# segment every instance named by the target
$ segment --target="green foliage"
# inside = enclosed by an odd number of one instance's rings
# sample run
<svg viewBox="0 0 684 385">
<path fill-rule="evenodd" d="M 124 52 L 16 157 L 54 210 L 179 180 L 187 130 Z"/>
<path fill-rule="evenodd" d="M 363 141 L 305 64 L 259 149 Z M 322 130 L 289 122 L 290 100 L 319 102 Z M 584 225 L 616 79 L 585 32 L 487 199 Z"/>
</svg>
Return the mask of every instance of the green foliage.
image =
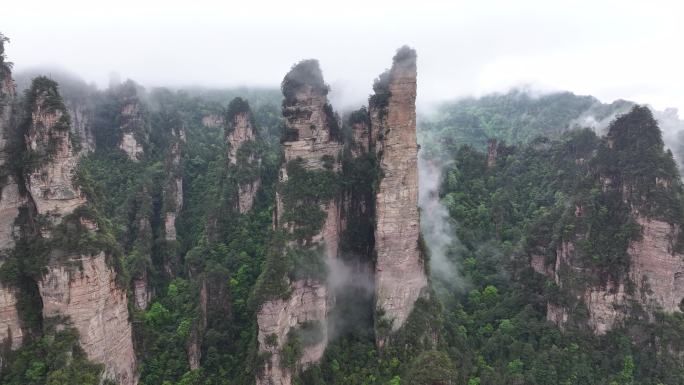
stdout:
<svg viewBox="0 0 684 385">
<path fill-rule="evenodd" d="M 280 351 L 280 361 L 283 367 L 287 368 L 291 370 L 295 370 L 297 364 L 303 353 L 303 345 L 298 334 L 294 331 L 291 331 L 288 335 L 285 343 L 282 347 Z"/>
<path fill-rule="evenodd" d="M 324 95 L 329 91 L 328 87 L 324 82 L 318 61 L 313 59 L 304 60 L 294 65 L 290 71 L 282 81 L 281 88 L 284 97 L 283 106 L 294 104 L 295 100 L 295 95 L 304 85 L 312 87 L 313 92 L 320 93 Z"/>
<path fill-rule="evenodd" d="M 95 385 L 102 384 L 101 375 L 104 369 L 103 365 L 90 362 L 78 344 L 78 332 L 74 329 L 65 329 L 60 331 L 47 330 L 43 337 L 33 342 L 26 344 L 19 349 L 10 353 L 3 363 L 3 367 L 0 373 L 0 383 L 4 385 L 67 385 L 72 384 Z"/>
<path fill-rule="evenodd" d="M 249 119 L 252 119 L 251 113 L 251 109 L 247 100 L 241 97 L 237 97 L 232 99 L 227 108 L 225 116 L 225 120 L 230 131 L 232 131 L 232 127 L 235 117 L 239 114 L 243 113 L 248 114 Z"/>
<path fill-rule="evenodd" d="M 325 221 L 326 215 L 320 206 L 327 203 L 339 193 L 339 176 L 331 170 L 309 170 L 304 167 L 304 161 L 300 158 L 289 161 L 286 165 L 288 178 L 280 187 L 279 191 L 282 197 L 283 205 L 282 221 L 293 225 L 292 238 L 301 242 L 309 239 L 319 232 Z"/>
<path fill-rule="evenodd" d="M 449 356 L 443 352 L 432 350 L 421 354 L 413 360 L 409 369 L 408 369 L 403 383 L 407 385 L 448 385 L 456 383 L 456 372 Z"/>
<path fill-rule="evenodd" d="M 11 71 L 13 63 L 7 61 L 7 57 L 5 51 L 5 43 L 9 43 L 10 39 L 1 33 L 0 34 L 0 81 L 4 81 L 7 77 L 11 76 Z"/>
<path fill-rule="evenodd" d="M 516 89 L 504 94 L 493 94 L 478 98 L 467 98 L 441 105 L 436 114 L 423 122 L 419 137 L 423 151 L 436 157 L 455 153 L 461 145 L 471 145 L 480 150 L 485 150 L 488 139 L 495 138 L 510 143 L 527 143 L 539 136 L 556 138 L 568 130 L 583 126 L 585 117 L 592 117 L 598 122 L 615 114 L 626 111 L 633 103 L 619 100 L 611 104 L 602 104 L 596 99 L 590 96 L 580 96 L 567 92 L 562 92 L 538 95 L 523 89 Z"/>
</svg>

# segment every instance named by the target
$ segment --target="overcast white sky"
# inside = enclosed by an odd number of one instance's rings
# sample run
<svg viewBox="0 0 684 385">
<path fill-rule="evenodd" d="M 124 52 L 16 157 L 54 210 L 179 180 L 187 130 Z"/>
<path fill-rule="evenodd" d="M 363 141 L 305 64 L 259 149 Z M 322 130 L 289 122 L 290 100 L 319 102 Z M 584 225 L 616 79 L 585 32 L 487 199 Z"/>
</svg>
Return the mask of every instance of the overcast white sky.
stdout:
<svg viewBox="0 0 684 385">
<path fill-rule="evenodd" d="M 182 86 L 189 85 L 220 86 L 251 85 L 276 86 L 293 63 L 304 58 L 319 58 L 327 81 L 332 86 L 337 107 L 363 103 L 371 90 L 372 80 L 389 65 L 395 49 L 404 44 L 415 47 L 419 56 L 419 99 L 422 103 L 507 89 L 512 86 L 528 84 L 543 90 L 568 90 L 582 94 L 592 94 L 607 102 L 621 97 L 661 108 L 672 107 L 684 108 L 684 1 L 586 1 L 516 0 L 512 1 L 348 0 L 341 1 L 249 0 L 234 1 L 118 0 L 114 1 L 74 0 L 46 1 L 6 0 L 0 9 L 0 31 L 12 39 L 6 50 L 17 71 L 35 66 L 55 65 L 80 75 L 86 80 L 105 86 L 111 70 L 148 86 Z"/>
</svg>

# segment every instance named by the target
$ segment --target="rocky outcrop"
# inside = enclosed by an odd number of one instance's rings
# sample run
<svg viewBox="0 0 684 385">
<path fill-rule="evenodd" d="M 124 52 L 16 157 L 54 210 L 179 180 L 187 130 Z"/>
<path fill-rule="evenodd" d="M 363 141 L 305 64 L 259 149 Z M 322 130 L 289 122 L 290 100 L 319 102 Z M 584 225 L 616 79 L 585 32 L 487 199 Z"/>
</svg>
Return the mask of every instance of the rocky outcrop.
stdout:
<svg viewBox="0 0 684 385">
<path fill-rule="evenodd" d="M 73 147 L 70 132 L 71 121 L 67 111 L 59 96 L 56 83 L 46 78 L 36 78 L 32 87 L 31 95 L 33 102 L 31 106 L 29 126 L 25 132 L 25 143 L 27 150 L 35 160 L 36 165 L 28 174 L 26 178 L 27 188 L 39 214 L 49 215 L 54 218 L 66 216 L 86 202 L 85 198 L 74 184 L 73 179 L 78 163 L 79 157 Z"/>
<path fill-rule="evenodd" d="M 569 323 L 588 327 L 597 334 L 603 334 L 630 318 L 654 319 L 657 312 L 671 313 L 681 311 L 684 300 L 684 255 L 682 251 L 681 227 L 683 222 L 681 200 L 683 189 L 676 166 L 671 155 L 666 153 L 658 126 L 648 107 L 635 106 L 630 113 L 618 117 L 611 125 L 608 134 L 596 151 L 595 158 L 580 165 L 591 164 L 587 185 L 592 191 L 577 193 L 574 206 L 568 206 L 559 227 L 575 230 L 562 235 L 563 239 L 555 250 L 555 266 L 547 266 L 544 258 L 532 255 L 531 263 L 535 270 L 552 278 L 561 291 L 563 301 L 551 300 L 548 305 L 547 318 L 563 327 Z M 582 319 L 575 314 L 587 314 Z"/>
<path fill-rule="evenodd" d="M 262 305 L 257 317 L 259 330 L 258 339 L 261 355 L 265 355 L 269 361 L 257 377 L 257 385 L 288 385 L 292 383 L 293 368 L 284 367 L 281 361 L 281 349 L 287 343 L 290 333 L 297 328 L 310 322 L 325 324 L 328 308 L 328 292 L 326 286 L 322 283 L 310 281 L 298 281 L 293 284 L 292 295 L 286 300 L 279 299 L 267 302 Z M 324 335 L 320 342 L 304 347 L 304 351 L 298 363 L 298 368 L 304 368 L 319 361 L 322 357 L 327 343 L 327 339 Z M 322 334 L 328 331 L 322 330 Z"/>
<path fill-rule="evenodd" d="M 79 150 L 85 152 L 90 152 L 95 150 L 95 139 L 92 127 L 93 113 L 92 109 L 78 103 L 67 101 L 67 107 L 71 120 L 72 133 L 77 139 L 78 137 Z"/>
<path fill-rule="evenodd" d="M 136 214 L 135 227 L 136 233 L 134 239 L 132 248 L 129 252 L 130 255 L 135 257 L 135 261 L 130 264 L 128 272 L 132 275 L 134 302 L 137 309 L 142 310 L 146 310 L 153 296 L 149 283 L 152 250 L 153 246 L 153 237 L 152 226 L 150 220 L 152 213 L 152 202 L 149 196 L 147 185 L 142 188 L 141 201 L 137 203 L 135 210 Z"/>
<path fill-rule="evenodd" d="M 370 117 L 366 108 L 367 107 L 362 107 L 362 108 L 352 113 L 349 118 L 349 123 L 351 127 L 352 140 L 350 144 L 352 156 L 355 158 L 367 153 L 370 151 L 372 139 L 371 132 L 371 124 Z"/>
<path fill-rule="evenodd" d="M 167 164 L 167 172 L 169 176 L 164 191 L 165 206 L 164 223 L 165 239 L 168 241 L 176 241 L 176 228 L 175 223 L 180 211 L 183 206 L 183 184 L 181 162 L 181 152 L 185 142 L 185 129 L 181 127 L 173 130 L 174 134 Z"/>
<path fill-rule="evenodd" d="M 489 139 L 487 145 L 487 166 L 488 168 L 492 168 L 496 165 L 496 161 L 498 153 L 499 144 L 497 139 Z"/>
<path fill-rule="evenodd" d="M 80 343 L 90 360 L 105 364 L 105 377 L 113 380 L 122 385 L 137 384 L 135 357 L 133 349 L 131 326 L 128 320 L 128 313 L 126 291 L 116 286 L 116 272 L 107 264 L 105 254 L 102 252 L 96 255 L 72 255 L 67 263 L 60 263 L 48 266 L 47 271 L 39 285 L 40 294 L 43 300 L 43 315 L 45 319 L 68 317 L 67 326 L 73 326 L 79 333 Z M 72 266 L 80 263 L 80 268 Z"/>
<path fill-rule="evenodd" d="M 238 190 L 238 198 L 237 205 L 240 213 L 245 213 L 251 209 L 261 182 L 258 171 L 261 164 L 261 158 L 258 148 L 258 131 L 254 123 L 250 107 L 247 101 L 241 98 L 236 98 L 229 104 L 226 119 L 226 139 L 228 147 L 228 164 L 239 169 L 237 178 Z"/>
<path fill-rule="evenodd" d="M 381 170 L 383 174 L 376 196 L 375 248 L 377 255 L 375 280 L 376 306 L 384 319 L 392 323 L 391 330 L 395 331 L 402 327 L 412 310 L 415 302 L 427 287 L 427 278 L 423 259 L 419 245 L 418 180 L 415 101 L 416 97 L 416 53 L 405 46 L 397 52 L 391 71 L 381 76 L 374 87 L 376 92 L 370 101 L 371 131 L 376 143 Z"/>
<path fill-rule="evenodd" d="M 120 85 L 118 91 L 121 97 L 120 124 L 121 138 L 119 144 L 119 148 L 124 151 L 131 160 L 135 161 L 139 161 L 144 153 L 144 145 L 148 140 L 149 130 L 145 108 L 138 95 L 138 86 L 130 80 Z"/>
<path fill-rule="evenodd" d="M 0 250 L 8 250 L 14 246 L 15 236 L 15 221 L 19 213 L 19 207 L 26 203 L 25 197 L 20 194 L 19 187 L 16 176 L 9 168 L 8 161 L 11 156 L 11 146 L 12 132 L 14 120 L 13 117 L 13 107 L 15 100 L 16 94 L 14 82 L 11 76 L 11 72 L 0 67 L 0 71 L 4 71 L 0 78 Z M 0 41 L 0 52 L 2 49 L 2 44 Z"/>
<path fill-rule="evenodd" d="M 73 326 L 79 333 L 79 341 L 90 360 L 104 364 L 105 369 L 104 376 L 124 385 L 133 385 L 137 383 L 131 328 L 128 318 L 128 303 L 125 290 L 116 286 L 116 271 L 106 262 L 107 256 L 104 251 L 94 254 L 68 253 L 52 248 L 46 272 L 36 281 L 43 304 L 43 320 L 51 320 L 61 327 Z M 49 240 L 54 236 L 49 229 L 57 226 L 78 208 L 87 204 L 86 199 L 74 183 L 79 154 L 73 146 L 70 117 L 58 91 L 57 84 L 49 79 L 41 77 L 34 79 L 27 96 L 29 115 L 25 123 L 24 138 L 26 151 L 35 161 L 25 177 L 29 197 L 36 214 L 48 216 L 52 221 L 40 233 Z M 100 231 L 96 222 L 91 219 L 80 217 L 77 223 L 95 235 Z"/>
<path fill-rule="evenodd" d="M 640 302 L 650 308 L 656 307 L 668 312 L 680 311 L 682 302 L 684 298 L 684 255 L 676 251 L 675 246 L 681 230 L 678 225 L 667 223 L 666 221 L 641 217 L 637 217 L 637 221 L 642 227 L 642 240 L 631 244 L 628 251 L 630 258 L 630 277 L 637 287 L 636 291 Z"/>
<path fill-rule="evenodd" d="M 144 152 L 141 144 L 139 144 L 134 134 L 126 131 L 123 135 L 119 148 L 125 152 L 131 160 L 138 161 Z"/>
<path fill-rule="evenodd" d="M 137 309 L 146 310 L 152 298 L 152 294 L 148 288 L 148 281 L 147 272 L 145 271 L 142 276 L 137 278 L 133 280 L 134 302 Z"/>
<path fill-rule="evenodd" d="M 5 257 L 15 243 L 15 222 L 19 214 L 19 208 L 26 203 L 25 197 L 20 194 L 16 176 L 9 168 L 8 161 L 11 156 L 11 150 L 14 118 L 13 114 L 16 94 L 15 86 L 10 69 L 4 62 L 4 36 L 0 33 L 0 265 L 4 263 Z M 23 332 L 19 315 L 17 309 L 17 293 L 15 289 L 4 285 L 0 282 L 0 344 L 7 346 L 11 349 L 17 349 L 22 344 Z M 0 369 L 2 366 L 3 357 L 0 357 Z"/>
<path fill-rule="evenodd" d="M 259 330 L 259 353 L 268 359 L 257 378 L 257 385 L 291 385 L 293 370 L 302 369 L 320 360 L 327 344 L 327 330 L 326 319 L 330 303 L 326 282 L 318 279 L 300 279 L 290 283 L 291 293 L 287 299 L 271 299 L 262 304 L 257 315 Z M 296 160 L 306 171 L 339 170 L 339 156 L 343 146 L 339 141 L 338 123 L 327 100 L 328 87 L 324 84 L 317 60 L 306 60 L 296 65 L 285 78 L 282 86 L 285 99 L 283 106 L 286 130 L 283 144 L 285 163 L 279 173 L 281 185 L 288 181 L 287 163 Z M 310 250 L 317 250 L 321 247 L 325 255 L 319 256 L 328 261 L 337 257 L 340 232 L 339 211 L 335 201 L 325 201 L 319 205 L 326 218 L 321 228 L 311 237 L 295 246 L 292 240 L 291 246 L 304 247 Z M 316 343 L 304 346 L 297 362 L 287 366 L 281 360 L 281 352 L 291 335 L 312 324 L 318 325 Z M 290 233 L 295 230 L 295 225 L 284 221 L 283 216 L 284 202 L 279 192 L 276 196 L 276 211 L 273 225 Z"/>
<path fill-rule="evenodd" d="M 22 343 L 23 333 L 19 315 L 17 309 L 17 294 L 15 289 L 1 285 L 0 286 L 0 343 L 4 345 L 7 344 L 12 350 L 20 347 Z M 0 358 L 0 367 L 3 361 Z"/>
</svg>

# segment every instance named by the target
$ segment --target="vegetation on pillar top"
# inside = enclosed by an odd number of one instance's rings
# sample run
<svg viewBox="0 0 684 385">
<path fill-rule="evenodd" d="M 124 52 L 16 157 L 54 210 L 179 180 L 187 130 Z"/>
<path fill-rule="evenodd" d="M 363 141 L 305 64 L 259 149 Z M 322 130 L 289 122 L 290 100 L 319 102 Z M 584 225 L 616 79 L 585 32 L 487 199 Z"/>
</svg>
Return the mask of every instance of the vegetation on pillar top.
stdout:
<svg viewBox="0 0 684 385">
<path fill-rule="evenodd" d="M 225 134 L 226 136 L 233 132 L 235 128 L 235 119 L 238 115 L 243 114 L 247 114 L 249 120 L 253 127 L 254 127 L 253 115 L 248 101 L 240 97 L 236 97 L 232 99 L 227 108 L 225 115 L 225 119 L 226 129 Z"/>
<path fill-rule="evenodd" d="M 9 38 L 0 33 L 0 81 L 3 81 L 7 77 L 9 77 L 12 69 L 13 63 L 6 61 L 7 57 L 6 57 L 4 44 L 9 42 Z"/>
<path fill-rule="evenodd" d="M 604 178 L 609 178 L 611 187 L 620 192 L 631 206 L 642 214 L 667 220 L 671 223 L 681 223 L 684 212 L 681 201 L 682 187 L 677 166 L 670 151 L 665 151 L 661 131 L 649 107 L 636 105 L 629 113 L 620 116 L 611 124 L 604 144 L 600 146 L 595 162 L 598 174 Z"/>
<path fill-rule="evenodd" d="M 301 61 L 293 66 L 289 73 L 286 75 L 281 84 L 281 89 L 285 98 L 283 105 L 290 105 L 296 102 L 295 95 L 303 86 L 310 86 L 315 93 L 327 95 L 329 87 L 325 84 L 319 63 L 315 58 Z"/>
</svg>

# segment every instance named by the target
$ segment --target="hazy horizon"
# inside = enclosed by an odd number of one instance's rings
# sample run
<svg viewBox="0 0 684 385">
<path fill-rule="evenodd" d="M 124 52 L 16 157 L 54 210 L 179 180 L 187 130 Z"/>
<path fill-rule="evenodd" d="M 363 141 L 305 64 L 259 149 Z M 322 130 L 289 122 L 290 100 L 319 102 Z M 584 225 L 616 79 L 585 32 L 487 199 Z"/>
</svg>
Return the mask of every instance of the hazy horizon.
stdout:
<svg viewBox="0 0 684 385">
<path fill-rule="evenodd" d="M 419 104 L 499 92 L 523 85 L 539 91 L 565 90 L 584 95 L 592 95 L 607 103 L 620 98 L 650 104 L 659 109 L 670 107 L 684 109 L 684 77 L 679 74 L 684 65 L 684 55 L 678 47 L 681 31 L 677 23 L 684 6 L 670 1 L 652 2 L 647 8 L 613 1 L 553 3 L 539 1 L 505 2 L 499 1 L 442 3 L 431 0 L 416 10 L 409 1 L 346 2 L 344 7 L 329 7 L 314 1 L 279 2 L 262 1 L 233 5 L 201 0 L 191 5 L 178 1 L 135 2 L 126 0 L 107 6 L 84 1 L 49 2 L 45 1 L 12 2 L 4 6 L 0 19 L 0 31 L 12 40 L 7 46 L 8 59 L 15 63 L 15 72 L 52 66 L 77 75 L 86 81 L 105 88 L 112 71 L 148 87 L 278 87 L 283 76 L 297 60 L 317 58 L 332 89 L 331 98 L 338 109 L 365 103 L 375 77 L 390 65 L 395 50 L 405 43 L 417 49 L 419 58 Z"/>
</svg>

